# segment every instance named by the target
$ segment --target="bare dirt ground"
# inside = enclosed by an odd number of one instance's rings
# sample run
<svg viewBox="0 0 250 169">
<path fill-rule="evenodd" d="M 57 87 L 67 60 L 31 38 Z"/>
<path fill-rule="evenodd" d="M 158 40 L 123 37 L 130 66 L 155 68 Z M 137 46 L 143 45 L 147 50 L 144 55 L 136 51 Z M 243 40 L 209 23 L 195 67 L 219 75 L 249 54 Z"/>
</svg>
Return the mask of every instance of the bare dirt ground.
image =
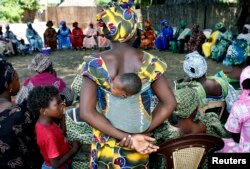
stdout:
<svg viewBox="0 0 250 169">
<path fill-rule="evenodd" d="M 63 50 L 61 51 L 55 51 L 50 55 L 54 63 L 54 66 L 56 70 L 58 75 L 65 80 L 69 86 L 72 82 L 79 64 L 82 63 L 84 56 L 89 54 L 99 52 L 90 50 L 88 51 Z M 165 75 L 166 75 L 170 82 L 171 86 L 173 86 L 173 81 L 185 77 L 182 66 L 185 54 L 178 54 L 170 52 L 160 52 L 157 50 L 150 50 L 149 52 L 153 54 L 158 56 L 168 64 L 168 68 Z M 14 63 L 14 66 L 18 72 L 20 77 L 21 84 L 25 78 L 31 74 L 27 69 L 28 64 L 30 63 L 34 55 L 28 55 L 26 56 L 17 56 L 8 58 L 10 62 Z M 27 42 L 25 35 L 27 25 L 23 23 L 21 24 L 10 24 L 10 29 L 18 36 L 16 37 L 23 38 Z M 231 69 L 221 64 L 219 64 L 210 60 L 207 60 L 208 64 L 208 75 L 212 75 L 219 70 L 224 69 Z M 46 28 L 46 22 L 38 22 L 33 24 L 34 29 L 38 32 L 43 39 L 43 33 Z M 5 27 L 2 31 L 5 32 Z"/>
<path fill-rule="evenodd" d="M 86 51 L 64 50 L 60 51 L 55 51 L 50 55 L 53 61 L 54 67 L 57 72 L 58 76 L 64 79 L 68 86 L 72 83 L 76 73 L 78 67 L 80 63 L 82 63 L 84 56 L 88 55 L 92 53 L 97 53 L 100 51 L 91 51 L 93 50 Z M 186 77 L 182 67 L 185 54 L 178 54 L 170 52 L 160 52 L 156 50 L 150 50 L 149 52 L 153 54 L 158 56 L 167 63 L 168 67 L 167 71 L 165 75 L 169 80 L 172 87 L 174 86 L 173 81 L 181 78 Z M 27 70 L 27 67 L 30 63 L 35 54 L 31 55 L 21 56 L 16 56 L 7 58 L 7 60 L 13 64 L 19 75 L 21 84 L 23 83 L 24 79 L 33 74 Z M 208 75 L 213 75 L 218 71 L 222 69 L 227 70 L 231 68 L 225 66 L 221 64 L 208 59 L 207 61 L 208 65 Z"/>
</svg>

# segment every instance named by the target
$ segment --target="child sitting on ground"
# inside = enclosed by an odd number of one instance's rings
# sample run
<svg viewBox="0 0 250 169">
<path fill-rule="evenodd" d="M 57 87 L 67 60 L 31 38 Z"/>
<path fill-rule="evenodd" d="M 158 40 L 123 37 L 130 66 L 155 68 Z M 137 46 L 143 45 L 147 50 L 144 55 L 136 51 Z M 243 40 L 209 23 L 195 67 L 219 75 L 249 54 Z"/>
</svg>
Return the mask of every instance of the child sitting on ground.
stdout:
<svg viewBox="0 0 250 169">
<path fill-rule="evenodd" d="M 65 138 L 64 134 L 60 127 L 55 123 L 55 119 L 62 119 L 64 115 L 65 107 L 65 103 L 61 99 L 58 91 L 55 87 L 51 86 L 39 86 L 34 88 L 33 88 L 28 97 L 28 106 L 30 110 L 38 119 L 36 123 L 35 130 L 37 138 L 37 143 L 39 147 L 44 159 L 44 163 L 41 169 L 51 169 L 55 168 L 62 169 L 68 169 L 71 162 L 72 157 L 79 149 L 80 145 L 78 141 L 72 141 L 72 148 Z"/>
</svg>

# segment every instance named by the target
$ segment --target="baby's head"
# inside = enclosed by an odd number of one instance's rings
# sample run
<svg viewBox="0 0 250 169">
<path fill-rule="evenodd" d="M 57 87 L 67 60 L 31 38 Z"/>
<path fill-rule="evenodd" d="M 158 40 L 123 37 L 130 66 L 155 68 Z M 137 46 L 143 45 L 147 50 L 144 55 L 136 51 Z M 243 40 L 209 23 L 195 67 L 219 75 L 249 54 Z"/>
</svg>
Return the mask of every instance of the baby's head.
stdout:
<svg viewBox="0 0 250 169">
<path fill-rule="evenodd" d="M 137 74 L 133 73 L 125 73 L 120 75 L 119 75 L 115 77 L 115 78 L 110 84 L 110 90 L 112 94 L 112 95 L 125 98 L 132 95 L 136 94 L 140 91 L 142 87 L 142 83 L 140 78 Z"/>
<path fill-rule="evenodd" d="M 65 109 L 65 104 L 62 102 L 58 89 L 53 86 L 37 86 L 39 87 L 34 87 L 29 94 L 27 102 L 28 102 L 28 107 L 29 109 L 33 114 L 36 119 L 40 116 L 41 117 L 42 116 L 46 118 L 47 119 L 52 119 L 56 118 L 58 119 L 62 118 L 64 109 Z"/>
</svg>

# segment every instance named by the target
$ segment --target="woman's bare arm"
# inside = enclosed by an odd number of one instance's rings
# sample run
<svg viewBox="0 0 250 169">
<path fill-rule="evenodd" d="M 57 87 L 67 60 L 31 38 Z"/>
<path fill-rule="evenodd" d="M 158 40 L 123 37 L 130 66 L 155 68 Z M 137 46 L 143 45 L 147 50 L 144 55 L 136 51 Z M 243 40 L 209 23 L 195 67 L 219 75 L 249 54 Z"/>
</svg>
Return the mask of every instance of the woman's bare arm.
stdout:
<svg viewBox="0 0 250 169">
<path fill-rule="evenodd" d="M 175 110 L 176 106 L 176 101 L 171 88 L 166 78 L 162 75 L 161 77 L 154 82 L 153 82 L 151 86 L 154 93 L 157 97 L 159 100 L 159 102 L 155 109 L 152 113 L 152 121 L 150 126 L 147 130 L 146 133 L 150 132 L 164 122 L 172 113 Z"/>
</svg>

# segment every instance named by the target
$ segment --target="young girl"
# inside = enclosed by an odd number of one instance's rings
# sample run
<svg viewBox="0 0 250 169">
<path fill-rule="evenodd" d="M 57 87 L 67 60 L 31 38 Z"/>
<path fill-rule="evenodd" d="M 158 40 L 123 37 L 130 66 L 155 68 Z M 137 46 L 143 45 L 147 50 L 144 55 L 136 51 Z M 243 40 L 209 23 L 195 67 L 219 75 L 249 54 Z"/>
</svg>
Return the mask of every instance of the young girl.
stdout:
<svg viewBox="0 0 250 169">
<path fill-rule="evenodd" d="M 242 72 L 240 78 L 240 84 L 243 91 L 243 92 L 239 97 L 239 98 L 233 105 L 229 116 L 225 125 L 225 127 L 230 133 L 231 131 L 232 137 L 234 139 L 224 139 L 224 144 L 225 142 L 224 148 L 219 152 L 237 152 L 239 153 L 250 152 L 250 132 L 249 134 L 250 126 L 250 66 L 247 66 Z"/>
<path fill-rule="evenodd" d="M 39 86 L 32 89 L 28 97 L 28 106 L 30 110 L 35 116 L 39 115 L 38 122 L 37 120 L 35 128 L 37 139 L 37 143 L 39 147 L 44 159 L 44 163 L 41 169 L 51 169 L 55 168 L 62 169 L 68 169 L 69 164 L 71 163 L 71 159 L 74 154 L 78 151 L 79 145 L 78 141 L 72 141 L 72 148 L 65 138 L 63 131 L 59 127 L 54 121 L 55 119 L 59 119 L 63 118 L 64 114 L 63 113 L 65 109 L 65 103 L 63 103 L 60 97 L 59 92 L 55 87 L 51 86 Z"/>
</svg>

